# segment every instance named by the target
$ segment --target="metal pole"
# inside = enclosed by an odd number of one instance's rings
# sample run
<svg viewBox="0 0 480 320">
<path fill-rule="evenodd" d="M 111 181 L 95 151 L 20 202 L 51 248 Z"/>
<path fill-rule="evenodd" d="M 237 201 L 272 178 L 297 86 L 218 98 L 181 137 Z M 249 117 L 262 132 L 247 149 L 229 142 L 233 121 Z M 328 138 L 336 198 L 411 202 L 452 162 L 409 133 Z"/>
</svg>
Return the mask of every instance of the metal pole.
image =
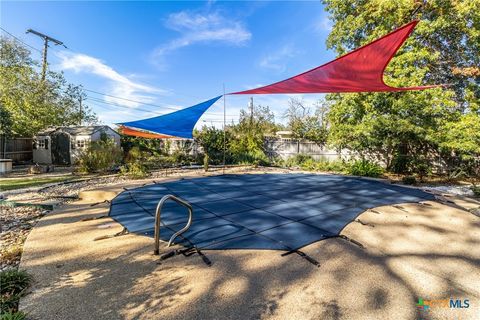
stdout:
<svg viewBox="0 0 480 320">
<path fill-rule="evenodd" d="M 223 159 L 223 174 L 225 174 L 226 156 L 226 107 L 225 88 L 225 84 L 223 84 L 223 92 L 224 112 L 223 117 L 224 115 L 223 124 L 223 141 L 224 146 Z"/>
</svg>

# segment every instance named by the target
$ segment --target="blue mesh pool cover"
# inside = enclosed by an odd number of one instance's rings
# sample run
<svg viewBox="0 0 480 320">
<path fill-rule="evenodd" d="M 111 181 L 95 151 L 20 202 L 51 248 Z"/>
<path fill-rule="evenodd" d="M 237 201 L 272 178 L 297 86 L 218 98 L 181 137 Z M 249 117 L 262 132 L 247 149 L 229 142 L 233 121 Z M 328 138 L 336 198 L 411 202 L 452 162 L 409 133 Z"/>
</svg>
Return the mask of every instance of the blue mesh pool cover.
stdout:
<svg viewBox="0 0 480 320">
<path fill-rule="evenodd" d="M 127 228 L 129 232 L 153 236 L 156 205 L 164 195 L 173 194 L 191 203 L 193 207 L 193 222 L 189 230 L 183 234 L 183 238 L 177 238 L 176 242 L 187 246 L 192 244 L 201 249 L 260 249 L 295 250 L 314 242 L 338 235 L 342 229 L 366 209 L 389 204 L 434 200 L 434 196 L 420 190 L 363 179 L 331 175 L 299 174 L 248 174 L 246 175 L 227 175 L 187 179 L 145 186 L 122 192 L 111 203 L 110 216 Z M 185 225 L 188 217 L 187 210 L 174 202 L 166 202 L 162 211 L 162 226 L 160 230 L 161 239 L 167 241 L 173 233 Z"/>
</svg>

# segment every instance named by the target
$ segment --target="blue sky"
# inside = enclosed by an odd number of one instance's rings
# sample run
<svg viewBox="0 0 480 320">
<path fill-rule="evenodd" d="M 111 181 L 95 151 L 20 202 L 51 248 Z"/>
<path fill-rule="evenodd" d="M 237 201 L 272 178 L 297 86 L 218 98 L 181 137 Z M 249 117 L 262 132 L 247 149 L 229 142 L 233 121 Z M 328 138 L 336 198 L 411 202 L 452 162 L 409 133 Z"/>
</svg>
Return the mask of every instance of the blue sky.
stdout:
<svg viewBox="0 0 480 320">
<path fill-rule="evenodd" d="M 227 92 L 247 89 L 281 80 L 322 64 L 334 58 L 334 53 L 326 50 L 325 41 L 331 26 L 323 6 L 319 1 L 223 2 L 24 2 L 1 1 L 0 23 L 3 28 L 35 48 L 42 49 L 42 39 L 24 32 L 29 28 L 39 31 L 64 42 L 69 49 L 52 45 L 48 57 L 50 69 L 63 72 L 70 82 L 83 85 L 87 89 L 146 103 L 160 105 L 156 107 L 87 92 L 89 96 L 86 102 L 97 114 L 102 122 L 108 124 L 153 116 L 196 104 L 221 94 L 224 82 Z M 276 120 L 281 122 L 283 113 L 287 108 L 290 95 L 255 95 L 254 104 L 269 105 L 275 113 Z M 238 120 L 239 109 L 247 107 L 249 96 L 227 96 L 227 121 Z M 205 114 L 199 123 L 221 125 L 223 102 L 219 101 Z M 296 95 L 310 105 L 323 95 Z M 39 60 L 42 53 L 32 50 L 33 56 Z M 124 107 L 113 106 L 105 103 L 114 103 Z"/>
</svg>

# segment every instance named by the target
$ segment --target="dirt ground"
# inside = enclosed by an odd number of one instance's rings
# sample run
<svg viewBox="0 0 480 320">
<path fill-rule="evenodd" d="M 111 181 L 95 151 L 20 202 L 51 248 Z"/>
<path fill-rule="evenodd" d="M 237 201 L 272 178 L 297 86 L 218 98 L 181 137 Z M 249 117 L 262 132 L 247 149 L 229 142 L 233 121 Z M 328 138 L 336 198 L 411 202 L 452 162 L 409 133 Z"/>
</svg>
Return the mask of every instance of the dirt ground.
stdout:
<svg viewBox="0 0 480 320">
<path fill-rule="evenodd" d="M 352 222 L 343 230 L 343 234 L 363 244 L 365 248 L 339 238 L 324 240 L 301 249 L 320 263 L 318 268 L 296 254 L 281 256 L 282 252 L 265 250 L 239 250 L 203 251 L 214 264 L 209 268 L 198 255 L 173 257 L 160 263 L 158 256 L 153 255 L 153 239 L 133 234 L 97 241 L 93 238 L 120 232 L 123 227 L 109 218 L 83 221 L 87 218 L 102 216 L 108 214 L 108 204 L 91 205 L 99 201 L 94 196 L 87 199 L 69 203 L 42 218 L 30 234 L 25 244 L 20 268 L 32 273 L 35 281 L 30 293 L 21 301 L 20 308 L 34 319 L 480 319 L 480 218 L 465 210 L 479 207 L 480 203 L 473 200 L 450 197 L 448 206 L 432 200 L 423 204 L 407 204 L 380 207 L 365 212 L 358 217 L 364 223 Z M 419 300 L 446 299 L 469 300 L 469 308 L 445 308 L 435 307 L 425 310 L 416 306 Z M 119 185 L 103 188 L 102 197 L 111 197 L 123 187 L 134 187 L 143 181 L 129 185 Z"/>
</svg>

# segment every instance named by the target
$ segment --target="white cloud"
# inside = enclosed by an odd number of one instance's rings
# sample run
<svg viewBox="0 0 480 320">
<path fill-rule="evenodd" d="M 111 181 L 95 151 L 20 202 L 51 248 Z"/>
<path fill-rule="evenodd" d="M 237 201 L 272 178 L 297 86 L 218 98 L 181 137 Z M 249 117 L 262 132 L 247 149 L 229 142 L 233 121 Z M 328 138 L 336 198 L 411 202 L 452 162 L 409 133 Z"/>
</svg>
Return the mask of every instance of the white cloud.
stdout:
<svg viewBox="0 0 480 320">
<path fill-rule="evenodd" d="M 62 70 L 70 70 L 76 73 L 84 73 L 93 74 L 104 79 L 108 80 L 107 88 L 108 94 L 121 97 L 126 99 L 149 103 L 156 99 L 149 94 L 166 94 L 166 91 L 134 81 L 129 77 L 118 72 L 106 64 L 101 60 L 97 58 L 83 54 L 63 51 L 56 53 L 60 60 L 59 68 Z M 139 107 L 141 103 L 117 99 L 105 95 L 104 100 L 108 102 L 112 102 L 126 106 L 133 107 Z"/>
<path fill-rule="evenodd" d="M 204 15 L 193 13 L 186 11 L 182 11 L 168 15 L 166 22 L 166 27 L 180 33 L 181 36 L 159 47 L 154 50 L 153 57 L 157 58 L 171 51 L 197 43 L 208 42 L 218 42 L 225 43 L 230 45 L 239 46 L 246 44 L 251 38 L 251 34 L 240 21 L 235 20 L 221 16 L 219 13 L 212 13 Z"/>
<path fill-rule="evenodd" d="M 331 20 L 326 16 L 324 16 L 317 20 L 314 26 L 314 29 L 318 32 L 323 32 L 328 31 L 326 32 L 331 32 L 333 28 L 333 24 Z"/>
<path fill-rule="evenodd" d="M 285 71 L 287 67 L 287 63 L 289 59 L 293 57 L 299 53 L 299 51 L 295 49 L 292 44 L 287 44 L 272 53 L 265 56 L 260 60 L 259 65 L 260 67 L 271 70 L 281 73 Z"/>
</svg>

